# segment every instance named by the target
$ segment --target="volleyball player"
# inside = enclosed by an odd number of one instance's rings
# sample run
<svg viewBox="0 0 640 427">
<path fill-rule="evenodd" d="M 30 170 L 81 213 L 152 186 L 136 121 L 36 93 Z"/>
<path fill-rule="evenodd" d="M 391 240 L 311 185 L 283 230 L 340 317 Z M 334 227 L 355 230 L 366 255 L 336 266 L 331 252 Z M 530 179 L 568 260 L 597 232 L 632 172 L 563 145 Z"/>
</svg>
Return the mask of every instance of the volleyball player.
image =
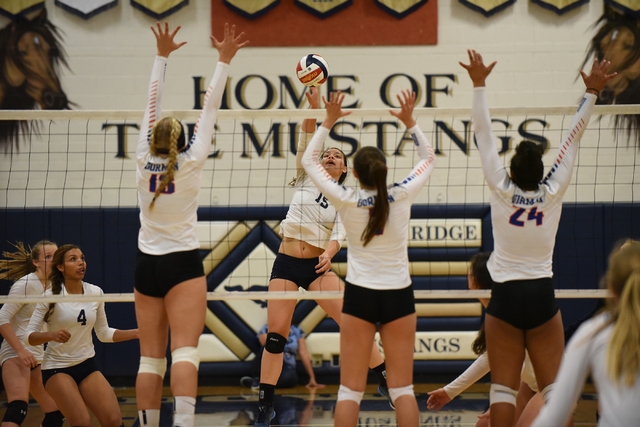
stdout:
<svg viewBox="0 0 640 427">
<path fill-rule="evenodd" d="M 413 362 L 416 322 L 414 299 L 408 265 L 407 241 L 411 204 L 433 170 L 435 155 L 426 138 L 412 117 L 416 95 L 405 90 L 399 99 L 402 110 L 390 113 L 405 124 L 415 144 L 420 160 L 404 181 L 387 188 L 387 168 L 384 152 L 374 147 L 364 147 L 355 152 L 353 173 L 360 183 L 360 190 L 346 189 L 326 171 L 318 160 L 320 148 L 336 121 L 350 113 L 340 110 L 345 95 L 333 92 L 326 106 L 326 117 L 305 152 L 302 162 L 306 172 L 322 193 L 338 210 L 347 234 L 349 243 L 348 266 L 341 323 L 340 349 L 341 353 L 340 386 L 335 413 L 335 426 L 355 426 L 358 421 L 359 406 L 366 385 L 368 353 L 362 351 L 373 340 L 378 322 L 385 353 L 389 394 L 395 406 L 399 427 L 418 426 L 419 420 L 418 408 L 413 389 Z"/>
<path fill-rule="evenodd" d="M 31 346 L 24 342 L 24 334 L 36 304 L 20 303 L 5 303 L 0 310 L 0 332 L 4 339 L 0 351 L 0 363 L 2 367 L 2 377 L 8 403 L 2 422 L 2 427 L 20 426 L 27 413 L 30 392 L 46 415 L 41 424 L 44 427 L 61 427 L 65 419 L 53 400 L 46 391 L 42 382 L 41 367 L 43 355 L 43 345 Z M 40 296 L 46 290 L 48 281 L 47 277 L 51 269 L 51 260 L 57 247 L 55 243 L 44 240 L 37 243 L 28 251 L 21 242 L 15 245 L 17 252 L 12 253 L 4 252 L 5 259 L 0 262 L 0 279 L 15 280 L 9 292 L 9 297 Z"/>
<path fill-rule="evenodd" d="M 315 291 L 338 291 L 343 289 L 340 280 L 331 269 L 331 260 L 338 251 L 346 234 L 335 208 L 308 178 L 302 165 L 302 159 L 309 140 L 316 129 L 316 119 L 304 119 L 300 133 L 296 158 L 297 174 L 291 184 L 296 188 L 286 217 L 281 224 L 282 243 L 273 266 L 268 291 L 296 291 L 300 288 Z M 273 407 L 275 388 L 282 371 L 283 354 L 287 341 L 296 301 L 270 299 L 267 306 L 268 320 L 268 336 L 262 358 L 258 412 L 254 427 L 268 427 L 275 414 Z M 341 150 L 332 147 L 323 152 L 321 163 L 324 171 L 340 184 L 347 178 L 347 159 Z M 387 397 L 384 361 L 373 341 L 368 345 L 371 349 L 369 362 L 380 383 L 379 391 Z M 342 308 L 342 299 L 317 299 L 317 303 L 339 324 Z M 319 109 L 319 90 L 315 87 L 305 94 L 312 109 Z"/>
<path fill-rule="evenodd" d="M 640 346 L 638 339 L 640 333 L 640 243 L 633 242 L 610 257 L 608 270 L 605 277 L 607 287 L 612 295 L 607 312 L 596 316 L 581 325 L 570 341 L 556 380 L 556 388 L 551 398 L 543 408 L 532 427 L 542 427 L 560 425 L 570 416 L 581 394 L 586 378 L 590 375 L 598 391 L 599 415 L 598 427 L 636 426 L 640 425 Z"/>
<path fill-rule="evenodd" d="M 203 109 L 197 121 L 194 134 L 190 141 L 186 140 L 184 127 L 177 119 L 170 117 L 160 119 L 163 88 L 168 56 L 187 42 L 175 43 L 174 38 L 180 27 L 170 32 L 166 21 L 164 27 L 158 22 L 157 29 L 151 28 L 157 40 L 157 52 L 150 79 L 148 101 L 141 128 L 137 149 L 137 181 L 141 228 L 139 234 L 135 273 L 135 306 L 140 335 L 141 360 L 136 383 L 136 395 L 141 427 L 158 427 L 164 374 L 166 369 L 165 353 L 170 329 L 172 364 L 171 388 L 174 399 L 174 426 L 193 427 L 199 363 L 197 344 L 204 327 L 207 285 L 200 256 L 196 227 L 198 202 L 202 170 L 210 149 L 217 111 L 226 83 L 230 62 L 238 50 L 249 42 L 242 40 L 244 32 L 236 37 L 235 26 L 224 25 L 224 40 L 211 39 L 219 54 L 217 66 L 205 96 Z"/>
<path fill-rule="evenodd" d="M 542 396 L 546 402 L 562 357 L 564 346 L 562 321 L 555 299 L 552 278 L 552 256 L 562 205 L 562 198 L 569 184 L 579 141 L 586 126 L 598 93 L 612 76 L 606 73 L 609 62 L 595 60 L 590 75 L 580 71 L 587 88 L 567 133 L 564 137 L 551 170 L 543 180 L 542 146 L 530 141 L 524 141 L 519 144 L 511 161 L 510 173 L 504 168 L 497 153 L 486 99 L 485 80 L 496 63 L 485 66 L 480 55 L 472 50 L 468 50 L 470 65 L 460 63 L 469 73 L 474 87 L 473 122 L 484 175 L 491 192 L 491 214 L 495 247 L 487 265 L 494 283 L 486 318 L 487 348 L 492 375 L 490 396 L 491 410 L 491 423 L 494 427 L 511 426 L 514 421 L 517 389 L 526 349 L 531 359 Z"/>
<path fill-rule="evenodd" d="M 73 302 L 43 303 L 37 304 L 25 333 L 26 341 L 31 345 L 48 344 L 44 354 L 42 365 L 42 377 L 45 388 L 71 426 L 76 427 L 90 427 L 91 420 L 88 410 L 92 411 L 102 427 L 117 427 L 123 425 L 119 404 L 112 388 L 97 367 L 94 359 L 95 351 L 93 344 L 92 329 L 101 342 L 119 342 L 138 338 L 138 329 L 122 330 L 109 328 L 103 302 L 91 301 L 89 302 Z M 51 272 L 49 276 L 51 287 L 45 292 L 45 296 L 60 295 L 103 295 L 102 290 L 98 287 L 83 281 L 87 265 L 82 251 L 76 245 L 64 245 L 56 250 L 51 261 Z M 42 333 L 45 323 L 48 331 Z"/>
</svg>

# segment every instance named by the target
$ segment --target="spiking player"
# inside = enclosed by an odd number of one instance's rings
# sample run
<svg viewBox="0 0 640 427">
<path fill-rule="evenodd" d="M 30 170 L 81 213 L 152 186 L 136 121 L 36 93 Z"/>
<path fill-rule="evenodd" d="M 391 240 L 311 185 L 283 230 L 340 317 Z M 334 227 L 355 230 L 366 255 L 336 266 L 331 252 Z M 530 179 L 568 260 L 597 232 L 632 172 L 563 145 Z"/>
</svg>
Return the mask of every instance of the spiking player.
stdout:
<svg viewBox="0 0 640 427">
<path fill-rule="evenodd" d="M 529 354 L 543 399 L 547 400 L 562 357 L 564 346 L 562 321 L 555 299 L 552 277 L 552 259 L 555 239 L 562 208 L 562 199 L 570 181 L 579 141 L 588 123 L 591 111 L 599 92 L 614 74 L 605 74 L 610 62 L 595 60 L 589 76 L 580 71 L 587 88 L 567 133 L 564 137 L 551 170 L 543 180 L 542 147 L 531 141 L 524 141 L 519 144 L 511 161 L 510 175 L 500 162 L 491 128 L 491 121 L 486 99 L 485 80 L 497 62 L 484 66 L 481 55 L 469 49 L 470 65 L 460 63 L 468 72 L 474 87 L 473 122 L 484 175 L 491 192 L 491 213 L 495 246 L 487 265 L 494 283 L 485 321 L 487 349 L 492 376 L 490 395 L 492 427 L 511 426 L 514 420 L 517 389 L 526 349 Z"/>
<path fill-rule="evenodd" d="M 190 141 L 186 141 L 184 128 L 177 119 L 170 117 L 159 120 L 168 55 L 182 46 L 187 42 L 175 43 L 174 38 L 180 27 L 171 32 L 166 21 L 163 28 L 159 22 L 156 30 L 151 27 L 157 40 L 157 54 L 152 71 L 148 99 L 137 148 L 137 180 L 141 228 L 139 234 L 135 273 L 135 309 L 140 332 L 141 359 L 136 384 L 136 395 L 141 427 L 158 427 L 159 421 L 163 379 L 166 368 L 165 354 L 168 342 L 168 333 L 171 329 L 172 368 L 171 387 L 174 398 L 174 426 L 190 427 L 194 426 L 194 417 L 199 361 L 197 346 L 205 321 L 207 289 L 196 230 L 198 201 L 202 170 L 210 148 L 217 110 L 223 94 L 230 62 L 238 50 L 249 42 L 242 40 L 244 32 L 236 37 L 234 26 L 225 25 L 223 41 L 210 37 L 219 54 L 219 60 L 205 97 L 204 106 L 196 124 L 194 135 Z"/>
</svg>

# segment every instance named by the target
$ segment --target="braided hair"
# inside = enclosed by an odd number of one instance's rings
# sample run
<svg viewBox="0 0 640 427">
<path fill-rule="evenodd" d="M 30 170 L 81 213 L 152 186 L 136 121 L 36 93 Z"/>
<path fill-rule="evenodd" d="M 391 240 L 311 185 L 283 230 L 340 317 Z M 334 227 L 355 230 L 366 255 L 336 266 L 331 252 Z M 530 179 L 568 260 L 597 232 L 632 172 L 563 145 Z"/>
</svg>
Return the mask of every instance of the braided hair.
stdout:
<svg viewBox="0 0 640 427">
<path fill-rule="evenodd" d="M 151 154 L 155 156 L 162 155 L 168 155 L 169 160 L 164 173 L 163 178 L 157 187 L 152 201 L 149 207 L 152 209 L 156 200 L 159 196 L 171 182 L 174 176 L 177 162 L 178 151 L 185 145 L 185 136 L 182 124 L 176 119 L 172 117 L 160 119 L 154 126 L 151 133 L 150 150 Z"/>
</svg>

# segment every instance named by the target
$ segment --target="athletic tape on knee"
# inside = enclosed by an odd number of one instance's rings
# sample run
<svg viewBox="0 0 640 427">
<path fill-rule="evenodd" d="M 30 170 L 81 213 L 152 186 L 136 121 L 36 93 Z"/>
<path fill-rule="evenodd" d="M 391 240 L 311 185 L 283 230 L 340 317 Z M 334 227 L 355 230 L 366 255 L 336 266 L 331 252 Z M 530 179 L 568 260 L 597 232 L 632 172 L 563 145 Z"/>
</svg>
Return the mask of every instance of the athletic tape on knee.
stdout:
<svg viewBox="0 0 640 427">
<path fill-rule="evenodd" d="M 172 365 L 176 363 L 183 362 L 187 362 L 192 363 L 198 370 L 200 360 L 199 353 L 197 347 L 182 347 L 175 350 L 171 353 L 172 357 Z"/>
<path fill-rule="evenodd" d="M 28 405 L 26 401 L 19 400 L 15 400 L 8 403 L 6 411 L 3 418 L 2 422 L 9 422 L 21 425 L 25 418 L 27 413 Z"/>
<path fill-rule="evenodd" d="M 507 403 L 515 406 L 516 402 L 517 390 L 511 389 L 503 385 L 492 383 L 490 389 L 490 404 L 499 403 Z"/>
<path fill-rule="evenodd" d="M 541 391 L 541 395 L 545 404 L 547 403 L 551 396 L 551 392 L 552 392 L 554 387 L 554 383 L 553 383 L 551 384 L 550 384 Z"/>
<path fill-rule="evenodd" d="M 269 332 L 266 339 L 265 350 L 273 354 L 279 354 L 284 352 L 284 349 L 287 342 L 287 338 L 277 333 Z"/>
<path fill-rule="evenodd" d="M 145 356 L 141 356 L 139 368 L 138 373 L 149 373 L 158 375 L 163 379 L 167 368 L 167 358 L 154 358 Z"/>
<path fill-rule="evenodd" d="M 45 413 L 45 416 L 41 424 L 44 427 L 62 427 L 63 423 L 64 423 L 65 419 L 62 413 L 59 410 L 51 412 Z"/>
<path fill-rule="evenodd" d="M 391 398 L 395 405 L 395 400 L 399 397 L 405 395 L 415 396 L 414 393 L 414 388 L 413 384 L 412 384 L 402 387 L 393 388 L 389 388 L 389 394 Z"/>
<path fill-rule="evenodd" d="M 354 401 L 359 405 L 362 399 L 364 392 L 362 391 L 360 392 L 354 391 L 343 385 L 339 386 L 337 401 L 346 400 L 350 400 Z"/>
</svg>

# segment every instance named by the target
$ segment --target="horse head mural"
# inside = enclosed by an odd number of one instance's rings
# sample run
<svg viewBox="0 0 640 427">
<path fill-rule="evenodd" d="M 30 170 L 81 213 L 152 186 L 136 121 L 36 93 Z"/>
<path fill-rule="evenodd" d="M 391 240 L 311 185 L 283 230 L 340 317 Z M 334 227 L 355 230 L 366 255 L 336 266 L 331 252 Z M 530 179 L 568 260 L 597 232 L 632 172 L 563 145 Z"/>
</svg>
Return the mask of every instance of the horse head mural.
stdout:
<svg viewBox="0 0 640 427">
<path fill-rule="evenodd" d="M 41 10 L 33 19 L 19 17 L 0 31 L 0 109 L 10 110 L 23 109 L 70 109 L 70 104 L 60 84 L 59 73 L 61 64 L 68 68 L 58 29 L 47 18 L 46 8 Z M 6 153 L 14 144 L 18 144 L 21 135 L 37 130 L 37 126 L 30 125 L 29 121 L 19 121 L 0 121 L 0 145 Z"/>
</svg>

